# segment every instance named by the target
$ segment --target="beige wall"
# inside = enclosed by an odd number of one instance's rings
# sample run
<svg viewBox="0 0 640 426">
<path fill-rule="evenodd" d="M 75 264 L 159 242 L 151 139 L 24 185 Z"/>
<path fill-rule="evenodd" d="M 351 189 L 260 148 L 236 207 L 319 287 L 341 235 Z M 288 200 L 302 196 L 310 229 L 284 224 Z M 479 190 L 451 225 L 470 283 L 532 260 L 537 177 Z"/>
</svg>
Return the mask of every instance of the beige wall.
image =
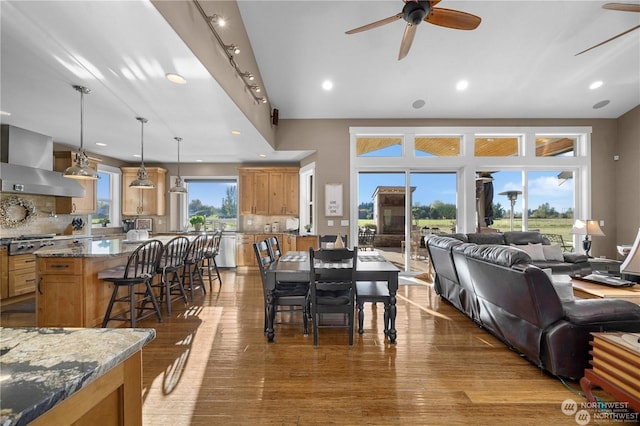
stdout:
<svg viewBox="0 0 640 426">
<path fill-rule="evenodd" d="M 616 244 L 631 242 L 640 223 L 640 198 L 638 194 L 639 173 L 636 165 L 640 163 L 640 108 L 636 108 L 619 119 L 609 119 L 589 120 L 585 119 L 457 120 L 436 119 L 412 120 L 280 120 L 277 135 L 277 149 L 314 149 L 318 151 L 303 161 L 302 165 L 316 161 L 316 183 L 319 190 L 327 183 L 342 183 L 344 187 L 344 219 L 349 219 L 349 146 L 350 140 L 349 127 L 400 126 L 592 126 L 591 146 L 592 158 L 592 217 L 605 221 L 604 231 L 607 236 L 593 240 L 592 255 L 616 258 Z M 348 228 L 339 226 L 329 227 L 322 209 L 318 209 L 318 233 L 334 234 L 338 232 L 348 232 Z M 616 192 L 622 186 L 616 183 L 622 179 L 635 183 L 635 197 L 622 197 Z M 318 190 L 317 199 L 318 206 L 324 206 L 324 191 Z M 617 152 L 621 154 L 621 160 L 615 163 L 612 156 Z M 336 220 L 335 224 L 339 225 L 340 218 L 331 218 Z M 621 206 L 626 211 L 621 213 Z"/>
</svg>

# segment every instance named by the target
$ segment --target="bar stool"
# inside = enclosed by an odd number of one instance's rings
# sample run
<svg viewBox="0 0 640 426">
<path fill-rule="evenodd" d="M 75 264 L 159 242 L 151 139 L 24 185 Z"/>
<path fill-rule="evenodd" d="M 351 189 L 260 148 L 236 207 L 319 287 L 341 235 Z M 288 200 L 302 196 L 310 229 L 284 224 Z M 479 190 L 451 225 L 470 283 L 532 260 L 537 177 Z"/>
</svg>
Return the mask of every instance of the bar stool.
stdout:
<svg viewBox="0 0 640 426">
<path fill-rule="evenodd" d="M 201 269 L 206 270 L 208 274 L 210 290 L 212 290 L 212 286 L 213 280 L 217 279 L 222 286 L 221 276 L 215 259 L 219 252 L 222 231 L 217 231 L 216 233 L 208 236 Z M 212 269 L 215 270 L 216 277 L 212 277 Z"/>
<path fill-rule="evenodd" d="M 358 281 L 356 284 L 356 303 L 358 310 L 358 333 L 363 335 L 364 331 L 363 325 L 364 321 L 364 303 L 369 302 L 375 305 L 376 303 L 380 302 L 384 303 L 384 331 L 385 337 L 388 333 L 390 324 L 389 310 L 390 306 L 390 296 L 387 282 L 381 281 Z"/>
<path fill-rule="evenodd" d="M 202 289 L 203 293 L 206 294 L 206 289 L 204 285 L 203 278 L 201 271 L 201 266 L 204 259 L 204 255 L 208 238 L 206 234 L 200 235 L 190 242 L 185 259 L 182 277 L 183 285 L 185 286 L 185 290 L 189 290 L 191 301 L 194 301 L 194 293 L 196 289 Z M 188 285 L 186 279 L 188 276 Z M 199 284 L 195 281 L 199 281 Z"/>
<path fill-rule="evenodd" d="M 129 256 L 126 266 L 121 266 L 104 270 L 98 273 L 98 279 L 113 283 L 114 287 L 110 301 L 102 325 L 103 329 L 111 321 L 129 321 L 132 328 L 135 328 L 136 320 L 144 318 L 155 313 L 159 322 L 163 322 L 159 307 L 151 286 L 151 282 L 156 273 L 163 246 L 159 240 L 149 240 L 142 244 Z M 126 303 L 129 309 L 111 316 L 113 308 L 116 303 Z M 127 295 L 118 297 L 118 291 L 123 287 L 128 288 Z M 135 287 L 144 283 L 144 291 L 137 291 Z M 151 301 L 152 307 L 145 306 Z M 143 311 L 150 311 L 146 315 Z"/>
<path fill-rule="evenodd" d="M 183 236 L 179 236 L 172 239 L 164 245 L 157 271 L 161 278 L 159 283 L 155 284 L 151 284 L 151 288 L 159 288 L 159 300 L 161 304 L 166 300 L 167 308 L 167 313 L 171 316 L 171 305 L 175 300 L 183 299 L 185 306 L 188 302 L 181 275 L 181 269 L 184 267 L 185 259 L 189 245 L 189 239 Z"/>
</svg>

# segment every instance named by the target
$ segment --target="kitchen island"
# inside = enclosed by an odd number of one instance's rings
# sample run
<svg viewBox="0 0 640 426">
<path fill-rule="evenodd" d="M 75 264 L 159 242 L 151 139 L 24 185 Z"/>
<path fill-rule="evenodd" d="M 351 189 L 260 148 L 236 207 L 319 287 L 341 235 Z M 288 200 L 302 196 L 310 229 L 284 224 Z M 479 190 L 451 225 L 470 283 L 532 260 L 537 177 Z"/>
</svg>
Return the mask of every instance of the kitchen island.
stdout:
<svg viewBox="0 0 640 426">
<path fill-rule="evenodd" d="M 98 279 L 98 272 L 109 268 L 126 265 L 129 255 L 144 241 L 130 241 L 119 239 L 107 239 L 99 241 L 86 241 L 69 248 L 44 248 L 36 251 L 36 326 L 41 327 L 100 327 L 113 291 L 113 284 Z M 165 243 L 175 236 L 159 236 L 153 238 Z"/>
<path fill-rule="evenodd" d="M 0 425 L 46 425 L 87 424 L 114 425 L 118 424 L 142 425 L 142 399 L 141 348 L 155 338 L 155 329 L 84 329 L 62 328 L 0 328 L 0 363 L 3 379 L 0 383 L 2 406 L 0 413 Z"/>
</svg>

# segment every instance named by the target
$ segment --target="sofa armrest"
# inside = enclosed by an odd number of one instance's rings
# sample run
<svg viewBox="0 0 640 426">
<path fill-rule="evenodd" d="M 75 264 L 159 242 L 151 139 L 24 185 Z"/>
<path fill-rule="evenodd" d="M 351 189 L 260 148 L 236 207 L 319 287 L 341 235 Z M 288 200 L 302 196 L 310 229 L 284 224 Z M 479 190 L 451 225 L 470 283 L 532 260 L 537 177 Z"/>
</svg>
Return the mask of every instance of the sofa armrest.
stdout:
<svg viewBox="0 0 640 426">
<path fill-rule="evenodd" d="M 579 253 L 563 253 L 564 261 L 568 263 L 573 263 L 588 262 L 588 258 L 586 255 Z"/>
<path fill-rule="evenodd" d="M 576 325 L 592 325 L 614 323 L 637 323 L 638 330 L 640 330 L 640 306 L 625 300 L 603 299 L 584 299 L 563 303 L 564 315 L 567 320 Z"/>
</svg>

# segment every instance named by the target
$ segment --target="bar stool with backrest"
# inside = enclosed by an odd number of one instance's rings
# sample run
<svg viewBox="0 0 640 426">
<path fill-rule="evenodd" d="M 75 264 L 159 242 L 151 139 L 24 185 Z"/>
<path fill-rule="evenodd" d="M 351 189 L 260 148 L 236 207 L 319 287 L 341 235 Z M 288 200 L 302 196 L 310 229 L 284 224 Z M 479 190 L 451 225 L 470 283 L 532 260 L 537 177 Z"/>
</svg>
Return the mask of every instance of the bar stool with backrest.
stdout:
<svg viewBox="0 0 640 426">
<path fill-rule="evenodd" d="M 142 319 L 155 313 L 159 322 L 163 322 L 159 307 L 151 286 L 151 282 L 156 273 L 163 247 L 162 243 L 157 240 L 148 240 L 135 249 L 130 255 L 126 265 L 104 270 L 98 273 L 98 279 L 113 283 L 114 287 L 108 307 L 101 326 L 106 327 L 109 321 L 129 321 L 132 328 L 136 327 L 136 320 Z M 129 308 L 112 316 L 114 304 L 124 303 Z M 127 289 L 126 295 L 117 295 L 122 287 Z M 143 291 L 137 288 L 141 285 L 145 286 Z M 147 307 L 147 302 L 151 302 L 152 307 Z M 149 311 L 146 315 L 143 311 Z"/>
<path fill-rule="evenodd" d="M 276 313 L 289 313 L 299 311 L 302 315 L 302 322 L 304 335 L 308 335 L 308 296 L 309 282 L 277 282 L 274 294 L 276 300 L 274 301 Z M 267 325 L 267 271 L 273 261 L 267 239 L 254 243 L 253 246 L 259 268 L 263 286 L 264 302 L 264 330 L 266 333 Z M 286 307 L 286 309 L 281 309 L 281 307 Z"/>
<path fill-rule="evenodd" d="M 314 337 L 314 347 L 318 347 L 318 328 L 349 328 L 349 346 L 353 345 L 354 314 L 355 306 L 357 256 L 357 246 L 353 250 L 343 249 L 321 250 L 316 251 L 311 248 L 309 250 L 310 274 L 310 302 Z M 341 313 L 347 316 L 347 324 L 326 323 L 320 326 L 320 316 L 326 313 Z"/>
<path fill-rule="evenodd" d="M 159 262 L 157 271 L 160 275 L 160 282 L 156 284 L 152 283 L 152 288 L 159 288 L 159 303 L 167 302 L 167 313 L 171 316 L 171 306 L 174 301 L 182 299 L 186 305 L 188 302 L 181 275 L 185 263 L 185 259 L 189 245 L 189 239 L 183 236 L 179 236 L 172 239 L 164 245 L 162 254 Z"/>
<path fill-rule="evenodd" d="M 207 270 L 210 290 L 212 290 L 212 282 L 217 279 L 221 286 L 222 285 L 221 276 L 215 258 L 219 254 L 222 231 L 220 230 L 213 234 L 208 235 L 201 270 Z M 215 270 L 215 278 L 212 274 L 212 269 Z"/>
<path fill-rule="evenodd" d="M 206 234 L 201 234 L 190 242 L 185 259 L 182 277 L 183 285 L 189 292 L 192 303 L 194 299 L 195 290 L 200 289 L 206 294 L 206 289 L 204 285 L 203 277 L 201 271 L 201 266 L 203 262 L 208 238 Z"/>
</svg>

